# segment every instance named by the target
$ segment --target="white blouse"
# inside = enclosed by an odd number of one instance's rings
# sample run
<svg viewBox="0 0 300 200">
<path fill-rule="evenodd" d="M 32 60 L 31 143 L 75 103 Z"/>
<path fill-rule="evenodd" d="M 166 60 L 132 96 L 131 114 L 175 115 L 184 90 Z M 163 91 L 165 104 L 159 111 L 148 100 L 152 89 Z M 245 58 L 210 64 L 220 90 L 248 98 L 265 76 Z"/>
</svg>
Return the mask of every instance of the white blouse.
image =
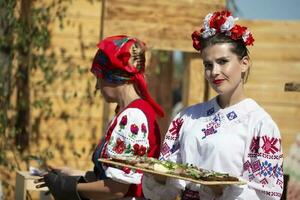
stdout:
<svg viewBox="0 0 300 200">
<path fill-rule="evenodd" d="M 281 138 L 280 133 L 276 125 L 270 116 L 252 99 L 246 99 L 234 105 L 224 109 L 220 108 L 215 98 L 207 102 L 189 107 L 177 115 L 171 123 L 162 146 L 160 159 L 165 160 L 170 160 L 179 163 L 188 163 L 206 169 L 229 174 L 240 178 L 247 181 L 247 185 L 239 186 L 229 186 L 225 187 L 221 196 L 217 196 L 207 187 L 197 185 L 180 180 L 169 179 L 166 185 L 157 184 L 151 176 L 144 177 L 143 182 L 143 190 L 145 197 L 153 200 L 162 199 L 174 199 L 180 190 L 187 188 L 190 190 L 199 192 L 199 199 L 249 199 L 253 200 L 258 199 L 280 199 L 283 189 L 283 171 L 282 166 L 283 156 L 281 146 Z"/>
<path fill-rule="evenodd" d="M 144 113 L 140 110 L 136 108 L 127 108 L 116 118 L 111 121 L 117 120 L 116 125 L 113 129 L 109 140 L 106 144 L 103 154 L 107 154 L 103 157 L 111 157 L 117 155 L 129 156 L 132 155 L 138 155 L 143 156 L 147 154 L 149 148 L 148 131 L 148 122 L 146 117 Z M 125 169 L 120 169 L 113 167 L 109 167 L 104 169 L 107 177 L 111 178 L 116 181 L 124 183 L 139 184 L 141 183 L 142 174 L 138 173 L 133 170 Z"/>
</svg>

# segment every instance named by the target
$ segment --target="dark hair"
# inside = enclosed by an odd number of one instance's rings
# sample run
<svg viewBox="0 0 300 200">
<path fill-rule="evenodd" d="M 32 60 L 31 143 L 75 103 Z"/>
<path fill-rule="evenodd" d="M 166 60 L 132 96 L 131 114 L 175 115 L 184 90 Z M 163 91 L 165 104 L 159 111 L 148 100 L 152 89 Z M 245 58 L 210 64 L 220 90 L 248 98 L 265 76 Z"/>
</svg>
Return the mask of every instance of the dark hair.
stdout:
<svg viewBox="0 0 300 200">
<path fill-rule="evenodd" d="M 201 52 L 207 47 L 214 46 L 212 45 L 219 44 L 228 43 L 232 45 L 231 52 L 232 50 L 232 53 L 236 54 L 240 60 L 246 56 L 250 59 L 249 52 L 243 40 L 242 39 L 236 40 L 231 39 L 230 37 L 225 35 L 226 34 L 218 33 L 220 34 L 215 34 L 215 35 L 208 38 L 204 38 L 200 37 L 200 42 L 201 46 L 200 51 Z M 243 74 L 244 83 L 246 82 L 250 72 L 250 67 L 245 74 Z"/>
<path fill-rule="evenodd" d="M 211 46 L 216 44 L 229 43 L 232 45 L 232 52 L 234 53 L 241 59 L 246 56 L 249 56 L 249 52 L 242 39 L 236 40 L 234 40 L 224 34 L 215 34 L 214 36 L 207 38 L 202 38 L 202 36 L 200 40 L 201 46 L 200 52 L 201 51 L 207 47 Z"/>
</svg>

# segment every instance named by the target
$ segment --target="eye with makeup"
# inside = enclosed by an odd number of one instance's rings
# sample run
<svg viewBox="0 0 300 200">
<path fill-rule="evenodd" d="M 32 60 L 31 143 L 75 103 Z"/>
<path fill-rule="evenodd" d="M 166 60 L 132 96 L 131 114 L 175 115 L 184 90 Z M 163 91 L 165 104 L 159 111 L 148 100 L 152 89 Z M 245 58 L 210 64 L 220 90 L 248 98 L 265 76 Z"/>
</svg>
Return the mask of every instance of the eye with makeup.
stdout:
<svg viewBox="0 0 300 200">
<path fill-rule="evenodd" d="M 228 61 L 229 63 L 229 59 L 225 58 L 219 58 L 219 60 L 218 58 L 216 62 L 220 65 L 225 65 Z"/>
<path fill-rule="evenodd" d="M 203 62 L 203 63 L 205 70 L 211 70 L 213 68 L 213 64 L 210 62 L 205 62 L 207 61 Z"/>
</svg>

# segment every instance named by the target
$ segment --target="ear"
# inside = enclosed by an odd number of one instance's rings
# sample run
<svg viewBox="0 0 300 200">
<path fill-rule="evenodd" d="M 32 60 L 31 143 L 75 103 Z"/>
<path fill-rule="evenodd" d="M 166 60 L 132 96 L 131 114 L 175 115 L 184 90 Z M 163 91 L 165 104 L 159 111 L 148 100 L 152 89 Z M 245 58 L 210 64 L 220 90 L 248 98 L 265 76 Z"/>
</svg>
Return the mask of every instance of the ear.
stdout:
<svg viewBox="0 0 300 200">
<path fill-rule="evenodd" d="M 250 67 L 250 58 L 248 56 L 244 56 L 241 60 L 241 62 L 240 60 L 242 72 L 247 72 Z"/>
</svg>

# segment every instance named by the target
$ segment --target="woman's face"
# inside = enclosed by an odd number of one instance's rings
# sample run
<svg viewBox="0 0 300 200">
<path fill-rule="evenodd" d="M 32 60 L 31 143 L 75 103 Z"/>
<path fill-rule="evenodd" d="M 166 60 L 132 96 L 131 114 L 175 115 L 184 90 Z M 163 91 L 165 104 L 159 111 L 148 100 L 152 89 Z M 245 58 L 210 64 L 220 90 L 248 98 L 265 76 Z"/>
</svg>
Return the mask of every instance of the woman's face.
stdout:
<svg viewBox="0 0 300 200">
<path fill-rule="evenodd" d="M 97 77 L 96 87 L 95 85 L 96 90 L 100 90 L 101 93 L 105 100 L 105 101 L 110 102 L 116 102 L 117 100 L 117 88 L 116 90 L 117 85 L 109 82 L 104 79 L 98 78 Z"/>
<path fill-rule="evenodd" d="M 232 45 L 228 43 L 221 44 L 217 44 L 209 46 L 202 50 L 201 57 L 202 55 L 203 62 L 205 69 L 205 76 L 208 81 L 212 87 L 217 93 L 221 95 L 225 94 L 231 94 L 237 90 L 237 88 L 242 88 L 243 81 L 242 78 L 242 73 L 244 73 L 248 70 L 249 66 L 249 59 L 246 55 L 244 58 L 240 59 L 236 54 L 231 51 Z"/>
</svg>

